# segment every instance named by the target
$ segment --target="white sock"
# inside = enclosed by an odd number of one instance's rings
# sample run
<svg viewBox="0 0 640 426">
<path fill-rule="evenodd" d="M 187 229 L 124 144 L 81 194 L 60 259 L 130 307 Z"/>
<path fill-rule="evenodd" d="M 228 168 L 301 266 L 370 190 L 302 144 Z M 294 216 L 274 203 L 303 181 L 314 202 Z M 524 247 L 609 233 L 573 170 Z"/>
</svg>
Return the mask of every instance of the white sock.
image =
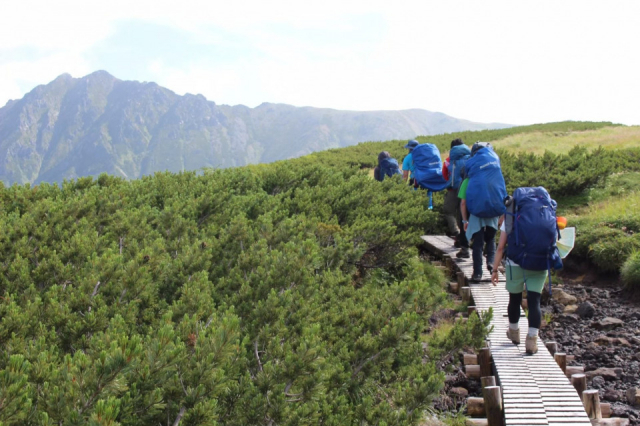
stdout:
<svg viewBox="0 0 640 426">
<path fill-rule="evenodd" d="M 528 336 L 531 337 L 537 337 L 538 335 L 538 328 L 529 327 L 528 330 Z"/>
<path fill-rule="evenodd" d="M 513 330 L 518 330 L 519 328 L 519 324 L 517 323 L 509 323 L 509 328 Z"/>
</svg>

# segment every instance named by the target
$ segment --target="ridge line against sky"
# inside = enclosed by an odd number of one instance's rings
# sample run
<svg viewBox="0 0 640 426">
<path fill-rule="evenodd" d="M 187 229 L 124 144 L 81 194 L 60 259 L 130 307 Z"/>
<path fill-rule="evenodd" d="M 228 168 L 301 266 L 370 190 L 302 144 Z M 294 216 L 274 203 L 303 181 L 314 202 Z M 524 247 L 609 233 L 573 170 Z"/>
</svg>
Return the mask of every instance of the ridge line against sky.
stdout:
<svg viewBox="0 0 640 426">
<path fill-rule="evenodd" d="M 640 2 L 635 0 L 599 1 L 543 1 L 533 2 L 456 0 L 449 2 L 328 1 L 312 3 L 287 1 L 183 1 L 180 6 L 164 1 L 68 1 L 3 1 L 0 32 L 0 105 L 22 96 L 39 84 L 46 84 L 64 72 L 78 78 L 102 68 L 122 80 L 153 81 L 177 93 L 199 93 L 219 104 L 256 106 L 264 102 L 349 110 L 379 110 L 424 109 L 478 122 L 501 122 L 519 124 L 568 120 L 610 121 L 640 125 L 640 81 L 638 77 L 640 41 Z"/>
</svg>

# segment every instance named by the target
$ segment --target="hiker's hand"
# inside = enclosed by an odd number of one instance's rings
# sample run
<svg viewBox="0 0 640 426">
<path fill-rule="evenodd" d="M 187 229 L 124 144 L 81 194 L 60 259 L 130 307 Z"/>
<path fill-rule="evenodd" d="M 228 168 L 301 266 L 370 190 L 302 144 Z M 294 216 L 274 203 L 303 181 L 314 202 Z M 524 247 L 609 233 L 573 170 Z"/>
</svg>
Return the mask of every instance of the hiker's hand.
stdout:
<svg viewBox="0 0 640 426">
<path fill-rule="evenodd" d="M 468 223 L 464 223 L 464 231 L 466 232 L 468 227 Z"/>
<path fill-rule="evenodd" d="M 494 286 L 497 286 L 498 280 L 499 282 L 498 270 L 496 269 L 495 268 L 492 272 L 491 277 L 491 281 Z"/>
</svg>

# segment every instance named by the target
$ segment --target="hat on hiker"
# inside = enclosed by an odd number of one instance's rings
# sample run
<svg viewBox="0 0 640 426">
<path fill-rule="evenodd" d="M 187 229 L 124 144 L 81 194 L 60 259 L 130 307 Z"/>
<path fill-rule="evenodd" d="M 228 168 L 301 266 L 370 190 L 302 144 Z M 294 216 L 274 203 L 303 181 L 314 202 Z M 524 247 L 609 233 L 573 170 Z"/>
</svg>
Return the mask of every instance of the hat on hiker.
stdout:
<svg viewBox="0 0 640 426">
<path fill-rule="evenodd" d="M 409 140 L 407 144 L 403 147 L 410 150 L 412 150 L 419 145 L 418 141 L 414 140 Z"/>
<path fill-rule="evenodd" d="M 453 146 L 458 146 L 463 144 L 463 143 L 462 139 L 458 138 L 451 141 L 450 149 L 451 148 L 455 147 Z"/>
</svg>

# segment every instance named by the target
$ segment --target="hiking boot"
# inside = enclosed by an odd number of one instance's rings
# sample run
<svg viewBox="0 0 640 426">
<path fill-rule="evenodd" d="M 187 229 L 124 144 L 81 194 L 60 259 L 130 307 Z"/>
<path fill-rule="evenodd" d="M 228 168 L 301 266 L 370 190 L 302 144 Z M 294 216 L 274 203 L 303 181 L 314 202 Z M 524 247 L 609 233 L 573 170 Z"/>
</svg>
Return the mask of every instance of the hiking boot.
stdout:
<svg viewBox="0 0 640 426">
<path fill-rule="evenodd" d="M 514 330 L 515 329 L 508 328 L 507 331 L 507 336 L 515 345 L 520 344 L 520 332 L 519 328 Z"/>
<path fill-rule="evenodd" d="M 460 249 L 456 255 L 457 258 L 463 258 L 467 259 L 471 257 L 469 252 L 469 248 L 464 247 Z"/>
<path fill-rule="evenodd" d="M 488 270 L 490 275 L 492 274 L 493 270 L 493 265 L 489 264 L 488 263 L 487 268 Z"/>
<path fill-rule="evenodd" d="M 482 274 L 477 274 L 479 275 L 474 274 L 471 279 L 470 282 L 475 283 L 480 283 L 482 279 Z"/>
<path fill-rule="evenodd" d="M 525 347 L 526 353 L 530 354 L 534 354 L 537 353 L 538 349 L 537 344 L 537 336 L 528 336 L 528 334 L 526 338 Z"/>
</svg>

